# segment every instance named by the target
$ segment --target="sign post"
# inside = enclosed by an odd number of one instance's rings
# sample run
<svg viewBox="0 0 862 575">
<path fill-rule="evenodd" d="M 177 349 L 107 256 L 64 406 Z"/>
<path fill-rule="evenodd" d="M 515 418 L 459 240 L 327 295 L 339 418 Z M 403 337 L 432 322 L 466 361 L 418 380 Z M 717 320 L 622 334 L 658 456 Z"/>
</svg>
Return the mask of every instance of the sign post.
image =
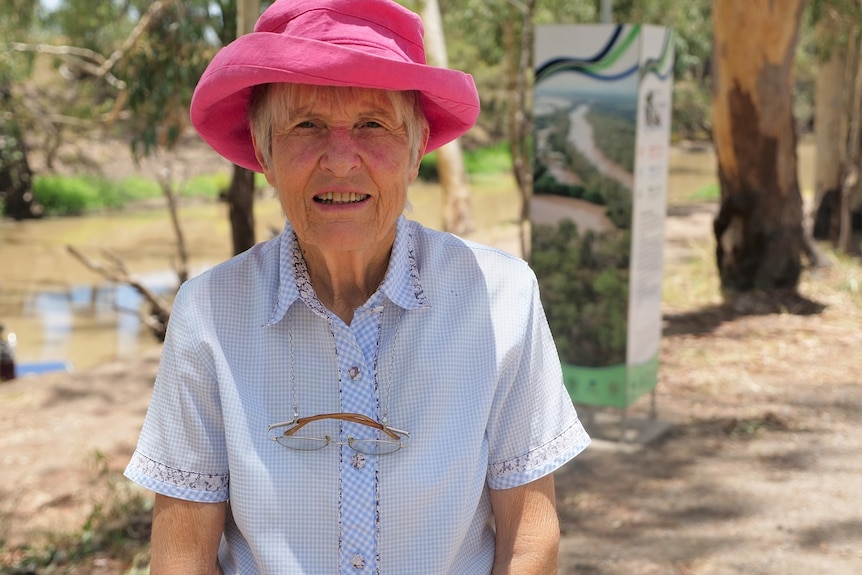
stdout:
<svg viewBox="0 0 862 575">
<path fill-rule="evenodd" d="M 535 143 L 534 193 L 531 202 L 532 235 L 530 260 L 539 278 L 545 310 L 561 356 L 565 382 L 573 401 L 583 406 L 620 408 L 623 422 L 628 406 L 653 391 L 653 415 L 661 329 L 661 299 L 672 81 L 672 33 L 664 27 L 604 24 L 540 26 L 536 30 Z"/>
</svg>

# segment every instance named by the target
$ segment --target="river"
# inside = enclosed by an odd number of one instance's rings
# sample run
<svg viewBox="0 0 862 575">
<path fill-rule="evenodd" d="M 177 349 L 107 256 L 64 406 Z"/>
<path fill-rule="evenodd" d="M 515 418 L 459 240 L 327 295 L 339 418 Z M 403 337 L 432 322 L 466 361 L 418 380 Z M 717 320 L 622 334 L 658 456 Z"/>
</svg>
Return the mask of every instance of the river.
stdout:
<svg viewBox="0 0 862 575">
<path fill-rule="evenodd" d="M 129 272 L 153 291 L 168 296 L 176 290 L 177 275 L 171 266 L 178 253 L 166 209 L 148 208 L 121 213 L 17 222 L 9 220 L 0 220 L 0 322 L 17 341 L 16 358 L 19 363 L 48 362 L 67 363 L 74 369 L 138 353 L 159 344 L 139 320 L 137 313 L 142 306 L 141 296 L 130 287 L 107 282 L 68 253 L 66 246 L 71 245 L 91 259 L 104 262 L 103 254 L 108 252 L 123 261 Z M 230 235 L 226 204 L 212 202 L 186 206 L 179 212 L 190 258 L 189 266 L 193 274 L 224 260 L 231 254 Z M 269 198 L 256 202 L 255 213 L 259 239 L 282 226 L 280 207 L 275 199 Z"/>
<path fill-rule="evenodd" d="M 633 190 L 633 175 L 622 167 L 612 161 L 596 146 L 593 134 L 594 130 L 587 118 L 589 111 L 589 106 L 582 104 L 574 109 L 569 115 L 570 125 L 568 138 L 581 153 L 603 174 L 616 180 L 627 189 Z"/>
</svg>

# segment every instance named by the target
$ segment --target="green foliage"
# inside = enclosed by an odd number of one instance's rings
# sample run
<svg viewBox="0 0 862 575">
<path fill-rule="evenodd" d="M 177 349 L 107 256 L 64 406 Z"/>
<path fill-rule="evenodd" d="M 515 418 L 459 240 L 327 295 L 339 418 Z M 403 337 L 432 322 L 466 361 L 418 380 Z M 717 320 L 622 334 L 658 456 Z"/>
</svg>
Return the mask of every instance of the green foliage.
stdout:
<svg viewBox="0 0 862 575">
<path fill-rule="evenodd" d="M 436 182 L 440 180 L 437 164 L 437 153 L 434 151 L 424 156 L 421 160 L 418 174 L 418 178 L 424 181 L 431 182 Z"/>
<path fill-rule="evenodd" d="M 164 199 L 164 194 L 159 183 L 139 176 L 130 176 L 117 181 L 91 176 L 81 176 L 73 177 L 53 175 L 35 177 L 33 188 L 34 195 L 43 207 L 46 216 L 75 216 L 105 210 L 117 210 L 137 203 Z M 229 186 L 229 175 L 221 173 L 195 176 L 183 185 L 179 193 L 181 197 L 191 198 L 218 199 Z M 265 180 L 261 181 L 261 175 L 256 184 L 259 188 L 265 186 Z"/>
<path fill-rule="evenodd" d="M 511 155 L 506 142 L 500 142 L 491 146 L 462 151 L 465 170 L 469 176 L 495 174 L 510 172 L 512 168 Z M 432 182 L 439 181 L 439 176 L 437 164 L 438 160 L 436 151 L 425 155 L 420 163 L 419 176 L 421 180 Z"/>
<path fill-rule="evenodd" d="M 625 362 L 626 326 L 628 303 L 628 275 L 630 234 L 626 231 L 613 231 L 600 234 L 590 231 L 580 235 L 575 223 L 565 219 L 556 226 L 540 225 L 533 228 L 531 264 L 538 278 L 543 305 L 561 358 L 564 362 L 585 367 L 603 367 Z"/>
<path fill-rule="evenodd" d="M 99 195 L 97 186 L 83 179 L 73 179 L 56 176 L 47 176 L 34 178 L 33 190 L 37 200 L 44 207 L 44 215 L 79 215 L 95 207 Z"/>
<path fill-rule="evenodd" d="M 514 65 L 509 49 L 520 45 L 522 14 L 518 8 L 524 4 L 507 0 L 439 0 L 445 28 L 449 62 L 452 67 L 468 71 L 474 76 L 482 98 L 483 110 L 479 123 L 493 139 L 500 139 L 505 133 L 504 120 L 508 94 L 512 87 L 507 84 L 507 66 Z M 712 56 L 711 0 L 616 0 L 613 4 L 613 22 L 664 25 L 674 31 L 674 80 L 691 82 L 690 88 L 699 91 L 698 96 L 685 99 L 686 110 L 678 122 L 675 110 L 673 129 L 682 132 L 682 137 L 702 137 L 709 132 L 710 65 Z M 533 17 L 534 24 L 589 24 L 599 22 L 599 2 L 595 0 L 537 0 Z M 422 0 L 402 0 L 411 9 L 422 9 Z"/>
<path fill-rule="evenodd" d="M 172 3 L 158 14 L 141 41 L 122 61 L 117 73 L 128 82 L 128 105 L 132 113 L 131 128 L 133 134 L 132 151 L 138 157 L 145 156 L 158 147 L 170 148 L 175 144 L 186 121 L 186 113 L 194 87 L 216 48 L 204 40 L 207 28 L 210 22 L 206 7 L 197 2 Z"/>
<path fill-rule="evenodd" d="M 29 125 L 26 108 L 17 88 L 21 80 L 29 75 L 32 69 L 33 55 L 24 56 L 19 52 L 0 48 L 0 197 L 30 176 L 25 166 L 23 134 L 27 133 Z M 26 40 L 36 13 L 38 3 L 34 0 L 3 0 L 3 7 L 0 11 L 0 43 Z"/>
<path fill-rule="evenodd" d="M 685 138 L 700 140 L 709 140 L 711 136 L 711 95 L 704 89 L 703 85 L 690 79 L 681 79 L 674 82 L 672 100 L 672 121 L 673 131 L 672 138 L 676 139 Z"/>
<path fill-rule="evenodd" d="M 618 109 L 608 110 L 591 105 L 587 118 L 593 129 L 593 133 L 596 145 L 606 157 L 630 173 L 634 172 L 636 119 L 632 112 L 637 112 L 634 108 L 625 111 Z"/>
<path fill-rule="evenodd" d="M 162 197 L 162 191 L 157 183 L 136 177 L 131 177 L 118 181 L 107 180 L 90 176 L 73 177 L 59 176 L 37 176 L 34 180 L 33 191 L 36 198 L 43 207 L 46 216 L 72 216 L 107 209 L 118 209 L 130 203 Z"/>
<path fill-rule="evenodd" d="M 122 207 L 129 203 L 137 201 L 144 201 L 162 196 L 161 188 L 156 182 L 139 176 L 128 176 L 116 182 L 110 181 L 103 182 L 106 190 L 106 194 L 112 198 L 110 205 L 104 207 Z"/>
<path fill-rule="evenodd" d="M 852 41 L 858 37 L 862 23 L 862 5 L 856 0 L 810 0 L 806 8 L 806 16 L 802 24 L 802 44 L 810 43 L 813 52 L 820 61 L 829 59 L 831 51 L 837 47 Z M 818 33 L 819 28 L 823 33 Z"/>
<path fill-rule="evenodd" d="M 715 201 L 720 199 L 720 188 L 717 183 L 713 183 L 701 187 L 691 194 L 688 199 L 695 201 Z"/>
<path fill-rule="evenodd" d="M 102 54 L 110 54 L 115 46 L 125 38 L 134 26 L 128 14 L 128 6 L 118 2 L 94 2 L 90 0 L 64 0 L 46 17 L 46 24 L 62 31 L 69 45 L 89 49 Z"/>
<path fill-rule="evenodd" d="M 465 150 L 464 155 L 465 168 L 468 174 L 474 175 L 481 174 L 492 174 L 510 171 L 512 168 L 512 161 L 507 142 L 501 142 L 495 145 L 469 150 Z"/>
<path fill-rule="evenodd" d="M 3 34 L 2 41 L 25 39 L 37 15 L 37 11 L 40 3 L 36 0 L 2 0 L 2 9 L 0 9 L 0 30 Z"/>
<path fill-rule="evenodd" d="M 228 189 L 230 182 L 230 176 L 221 172 L 213 175 L 201 175 L 191 178 L 181 191 L 181 195 L 185 197 L 217 198 Z M 256 187 L 261 187 L 260 182 L 256 182 Z"/>
</svg>

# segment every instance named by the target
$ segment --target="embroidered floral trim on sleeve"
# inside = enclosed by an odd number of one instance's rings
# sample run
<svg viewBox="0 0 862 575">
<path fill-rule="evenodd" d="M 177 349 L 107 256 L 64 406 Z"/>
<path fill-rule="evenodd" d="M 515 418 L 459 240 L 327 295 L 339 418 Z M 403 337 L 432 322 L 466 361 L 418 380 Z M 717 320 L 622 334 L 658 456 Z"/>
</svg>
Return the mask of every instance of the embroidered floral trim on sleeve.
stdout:
<svg viewBox="0 0 862 575">
<path fill-rule="evenodd" d="M 131 459 L 130 466 L 137 470 L 145 476 L 157 481 L 177 487 L 206 492 L 222 492 L 227 491 L 229 484 L 229 476 L 217 474 L 203 474 L 185 471 L 166 466 L 147 457 L 136 451 Z"/>
<path fill-rule="evenodd" d="M 522 455 L 497 463 L 490 464 L 488 470 L 489 478 L 498 478 L 513 474 L 526 472 L 539 467 L 570 451 L 576 446 L 589 444 L 589 439 L 579 421 L 577 421 L 562 433 L 547 443 Z M 580 446 L 577 450 L 583 449 Z"/>
</svg>

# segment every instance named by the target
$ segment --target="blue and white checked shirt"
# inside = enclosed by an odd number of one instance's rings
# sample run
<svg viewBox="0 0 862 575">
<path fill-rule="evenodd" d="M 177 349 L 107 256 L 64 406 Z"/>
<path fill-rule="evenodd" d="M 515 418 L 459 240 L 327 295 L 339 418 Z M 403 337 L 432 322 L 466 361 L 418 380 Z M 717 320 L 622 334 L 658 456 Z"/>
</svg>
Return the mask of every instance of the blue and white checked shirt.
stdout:
<svg viewBox="0 0 862 575">
<path fill-rule="evenodd" d="M 218 557 L 226 574 L 488 575 L 494 559 L 494 533 L 488 490 L 516 487 L 551 473 L 583 450 L 589 441 L 562 383 L 560 365 L 539 299 L 535 277 L 524 261 L 497 250 L 465 241 L 400 218 L 388 272 L 378 291 L 360 308 L 349 326 L 325 309 L 316 298 L 289 223 L 282 234 L 183 284 L 175 302 L 152 399 L 136 452 L 125 471 L 129 479 L 166 496 L 202 502 L 229 501 L 228 521 Z M 294 451 L 268 439 L 267 424 L 292 420 L 294 402 L 302 416 L 336 412 L 358 412 L 379 420 L 386 409 L 390 426 L 411 432 L 406 446 L 394 454 L 364 457 L 347 446 L 331 445 L 316 451 Z M 328 419 L 334 438 L 364 437 L 377 432 L 367 427 Z"/>
</svg>

